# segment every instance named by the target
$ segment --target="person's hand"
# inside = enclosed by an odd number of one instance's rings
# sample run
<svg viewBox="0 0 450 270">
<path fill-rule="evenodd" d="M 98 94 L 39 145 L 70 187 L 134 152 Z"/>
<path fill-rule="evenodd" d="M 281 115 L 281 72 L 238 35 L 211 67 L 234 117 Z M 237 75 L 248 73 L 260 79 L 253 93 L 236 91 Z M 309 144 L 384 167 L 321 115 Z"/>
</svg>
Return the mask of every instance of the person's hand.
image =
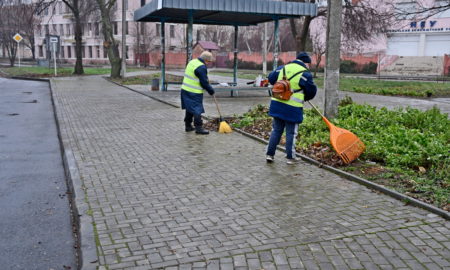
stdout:
<svg viewBox="0 0 450 270">
<path fill-rule="evenodd" d="M 214 92 L 216 91 L 212 90 L 208 93 L 212 96 L 216 93 Z"/>
</svg>

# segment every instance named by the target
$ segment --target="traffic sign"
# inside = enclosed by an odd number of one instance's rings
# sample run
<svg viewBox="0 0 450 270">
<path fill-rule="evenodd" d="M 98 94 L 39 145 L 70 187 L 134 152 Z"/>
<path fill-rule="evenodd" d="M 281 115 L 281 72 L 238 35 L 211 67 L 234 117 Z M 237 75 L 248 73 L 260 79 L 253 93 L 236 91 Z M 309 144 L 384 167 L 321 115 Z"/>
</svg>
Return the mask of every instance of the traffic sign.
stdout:
<svg viewBox="0 0 450 270">
<path fill-rule="evenodd" d="M 58 37 L 50 37 L 50 43 L 58 43 Z"/>
<path fill-rule="evenodd" d="M 16 42 L 20 43 L 18 42 L 22 41 L 23 37 L 18 33 L 16 35 L 15 34 L 13 38 Z"/>
</svg>

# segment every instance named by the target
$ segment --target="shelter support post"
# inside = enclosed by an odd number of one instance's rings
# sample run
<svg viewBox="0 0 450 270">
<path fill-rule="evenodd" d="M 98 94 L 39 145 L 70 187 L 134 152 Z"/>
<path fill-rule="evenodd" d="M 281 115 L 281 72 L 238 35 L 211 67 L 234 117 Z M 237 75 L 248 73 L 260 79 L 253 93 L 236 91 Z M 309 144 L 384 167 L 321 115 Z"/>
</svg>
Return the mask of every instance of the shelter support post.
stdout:
<svg viewBox="0 0 450 270">
<path fill-rule="evenodd" d="M 193 37 L 193 12 L 191 9 L 189 12 L 188 19 L 187 38 L 187 45 L 186 49 L 187 51 L 187 55 L 186 64 L 190 61 L 192 60 L 192 55 Z"/>
<path fill-rule="evenodd" d="M 233 82 L 236 86 L 237 84 L 237 77 L 238 59 L 238 27 L 239 26 L 235 25 L 234 40 L 234 63 L 233 78 Z"/>
<path fill-rule="evenodd" d="M 167 91 L 165 73 L 165 66 L 166 62 L 165 55 L 165 21 L 162 21 L 161 24 L 161 32 L 160 30 L 161 36 L 161 45 L 162 51 L 161 70 L 161 88 L 160 86 L 161 91 Z"/>
<path fill-rule="evenodd" d="M 273 63 L 273 70 L 276 70 L 278 63 L 279 44 L 279 20 L 280 19 L 276 18 L 274 20 L 274 44 Z"/>
</svg>

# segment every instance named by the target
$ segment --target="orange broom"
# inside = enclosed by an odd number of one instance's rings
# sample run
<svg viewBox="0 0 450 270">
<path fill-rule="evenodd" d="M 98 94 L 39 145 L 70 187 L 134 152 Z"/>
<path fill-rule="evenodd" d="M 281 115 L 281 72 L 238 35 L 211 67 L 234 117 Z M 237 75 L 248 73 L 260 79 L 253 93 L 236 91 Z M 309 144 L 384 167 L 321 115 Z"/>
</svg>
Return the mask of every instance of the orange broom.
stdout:
<svg viewBox="0 0 450 270">
<path fill-rule="evenodd" d="M 332 146 L 344 162 L 345 164 L 349 164 L 360 156 L 365 150 L 365 146 L 363 142 L 354 134 L 348 130 L 337 127 L 330 122 L 312 103 L 308 101 L 308 102 L 321 116 L 323 120 L 329 128 L 330 132 L 330 141 Z"/>
<path fill-rule="evenodd" d="M 231 127 L 224 121 L 221 115 L 217 101 L 215 95 L 213 95 L 214 101 L 216 105 L 219 115 L 219 133 L 231 133 L 232 131 Z"/>
</svg>

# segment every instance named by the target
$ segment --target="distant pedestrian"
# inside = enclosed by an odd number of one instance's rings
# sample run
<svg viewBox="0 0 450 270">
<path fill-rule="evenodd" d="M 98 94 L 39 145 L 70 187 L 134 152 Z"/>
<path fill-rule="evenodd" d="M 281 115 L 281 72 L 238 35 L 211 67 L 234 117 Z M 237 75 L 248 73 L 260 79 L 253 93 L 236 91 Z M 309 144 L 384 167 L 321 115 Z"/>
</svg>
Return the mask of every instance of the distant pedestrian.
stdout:
<svg viewBox="0 0 450 270">
<path fill-rule="evenodd" d="M 303 120 L 303 109 L 304 101 L 310 100 L 314 98 L 317 92 L 317 88 L 313 81 L 312 75 L 308 69 L 307 63 L 311 63 L 311 59 L 307 53 L 302 52 L 297 55 L 295 60 L 284 66 L 280 66 L 269 74 L 269 82 L 273 85 L 277 80 L 281 80 L 284 73 L 279 71 L 285 68 L 286 77 L 290 82 L 291 88 L 294 92 L 289 100 L 283 100 L 272 97 L 269 110 L 269 115 L 273 117 L 272 125 L 272 129 L 266 153 L 266 161 L 270 163 L 274 161 L 275 151 L 285 129 L 286 131 L 286 145 L 285 143 L 287 164 L 296 164 L 299 160 L 296 156 L 295 150 L 296 140 L 299 125 Z"/>
<path fill-rule="evenodd" d="M 203 124 L 201 114 L 205 112 L 203 105 L 203 94 L 205 89 L 210 95 L 214 95 L 215 92 L 209 82 L 207 74 L 207 64 L 213 61 L 213 57 L 211 53 L 207 51 L 203 51 L 199 57 L 199 58 L 191 60 L 186 67 L 183 82 L 181 88 L 181 108 L 186 110 L 184 119 L 185 125 L 185 131 L 188 132 L 195 130 L 195 134 L 209 135 L 209 131 L 203 128 Z M 191 125 L 193 121 L 195 128 Z"/>
</svg>

